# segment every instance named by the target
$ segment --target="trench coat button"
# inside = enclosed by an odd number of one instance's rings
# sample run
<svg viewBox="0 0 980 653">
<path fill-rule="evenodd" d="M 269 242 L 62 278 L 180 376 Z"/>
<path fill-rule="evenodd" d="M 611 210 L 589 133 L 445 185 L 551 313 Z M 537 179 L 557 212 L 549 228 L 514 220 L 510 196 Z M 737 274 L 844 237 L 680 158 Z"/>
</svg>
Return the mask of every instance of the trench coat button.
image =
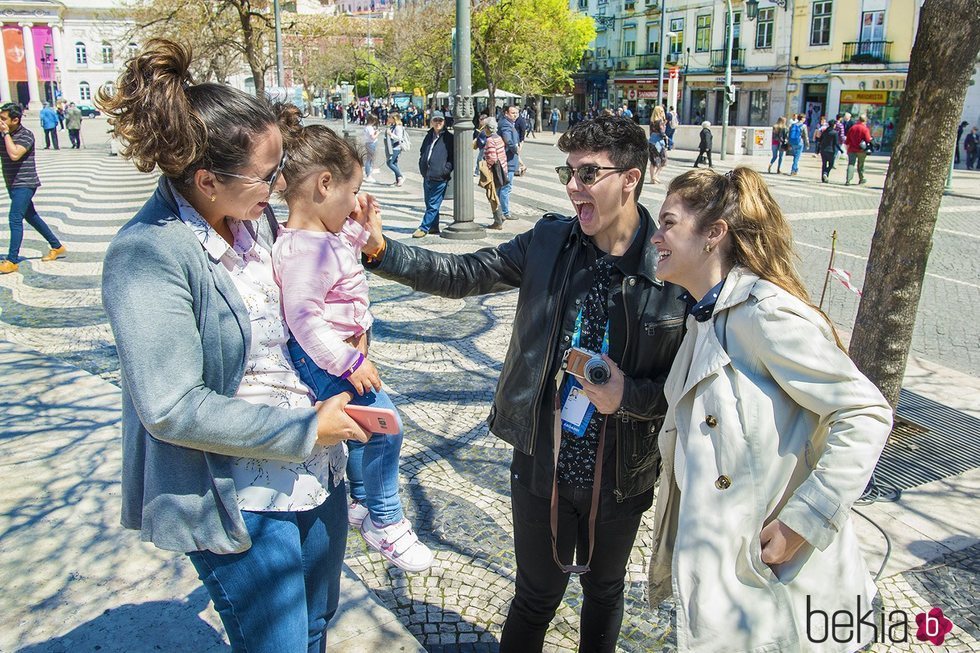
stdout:
<svg viewBox="0 0 980 653">
<path fill-rule="evenodd" d="M 718 423 L 717 419 L 712 415 L 708 415 L 705 419 L 706 425 L 710 428 L 715 428 Z"/>
<path fill-rule="evenodd" d="M 731 486 L 732 482 L 729 476 L 725 475 L 721 475 L 716 479 L 715 483 L 715 487 L 720 490 L 726 490 Z"/>
</svg>

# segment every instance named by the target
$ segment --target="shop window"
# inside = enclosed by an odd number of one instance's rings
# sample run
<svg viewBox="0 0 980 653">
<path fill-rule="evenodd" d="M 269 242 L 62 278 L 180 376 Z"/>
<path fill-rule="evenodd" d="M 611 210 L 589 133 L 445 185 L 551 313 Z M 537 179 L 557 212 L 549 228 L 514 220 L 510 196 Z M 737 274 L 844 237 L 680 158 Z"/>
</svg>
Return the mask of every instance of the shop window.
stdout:
<svg viewBox="0 0 980 653">
<path fill-rule="evenodd" d="M 76 64 L 81 65 L 87 65 L 87 49 L 85 43 L 78 41 L 75 45 L 75 52 Z"/>
<path fill-rule="evenodd" d="M 749 125 L 759 126 L 768 124 L 769 116 L 769 90 L 753 90 L 749 92 Z"/>
<path fill-rule="evenodd" d="M 83 101 L 90 101 L 92 96 L 91 93 L 91 88 L 89 83 L 82 81 L 79 86 L 79 99 Z"/>
<path fill-rule="evenodd" d="M 755 49 L 771 49 L 773 42 L 774 20 L 774 8 L 759 9 L 756 27 L 756 38 Z"/>
<path fill-rule="evenodd" d="M 810 46 L 821 46 L 830 44 L 830 33 L 831 25 L 832 5 L 832 1 L 820 1 L 813 3 L 810 42 Z"/>
<path fill-rule="evenodd" d="M 708 52 L 711 48 L 711 14 L 697 16 L 696 39 L 696 52 Z"/>
</svg>

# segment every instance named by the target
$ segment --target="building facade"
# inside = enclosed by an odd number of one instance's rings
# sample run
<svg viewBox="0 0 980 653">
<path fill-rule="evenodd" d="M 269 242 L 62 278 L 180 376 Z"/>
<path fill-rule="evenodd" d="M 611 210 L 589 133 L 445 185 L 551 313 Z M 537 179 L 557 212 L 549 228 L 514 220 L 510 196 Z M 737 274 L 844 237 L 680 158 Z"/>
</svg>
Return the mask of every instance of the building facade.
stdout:
<svg viewBox="0 0 980 653">
<path fill-rule="evenodd" d="M 821 115 L 834 116 L 839 113 L 867 114 L 872 136 L 889 150 L 896 134 L 898 114 L 911 56 L 911 51 L 918 25 L 921 0 L 817 0 L 797 3 L 794 12 L 793 50 L 794 56 L 788 111 L 803 113 L 811 126 L 816 125 Z"/>
<path fill-rule="evenodd" d="M 893 139 L 922 0 L 732 0 L 732 81 L 735 96 L 729 110 L 730 125 L 770 126 L 781 114 L 804 113 L 815 127 L 821 114 L 867 113 L 873 133 L 887 150 Z M 660 60 L 663 53 L 667 104 L 677 104 L 681 121 L 721 123 L 724 103 L 724 79 L 729 28 L 727 0 L 570 0 L 572 9 L 594 16 L 598 33 L 575 77 L 575 103 L 579 108 L 628 106 L 643 117 L 657 101 Z"/>
<path fill-rule="evenodd" d="M 0 16 L 5 56 L 0 69 L 0 99 L 4 102 L 15 101 L 31 109 L 39 109 L 43 102 L 54 103 L 60 99 L 90 105 L 99 89 L 114 83 L 120 71 L 122 62 L 138 47 L 124 38 L 130 24 L 113 17 L 113 3 L 103 0 L 74 0 L 70 2 L 47 0 L 18 1 L 0 0 Z"/>
</svg>

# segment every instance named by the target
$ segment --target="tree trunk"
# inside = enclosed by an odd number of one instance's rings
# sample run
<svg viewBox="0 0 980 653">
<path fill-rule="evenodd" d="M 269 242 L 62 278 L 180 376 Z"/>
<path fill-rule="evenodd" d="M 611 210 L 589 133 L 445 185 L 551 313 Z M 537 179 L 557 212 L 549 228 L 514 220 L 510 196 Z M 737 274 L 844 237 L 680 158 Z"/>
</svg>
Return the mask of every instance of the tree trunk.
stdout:
<svg viewBox="0 0 980 653">
<path fill-rule="evenodd" d="M 898 131 L 888 171 L 866 271 L 864 288 L 849 349 L 855 363 L 880 389 L 892 406 L 896 408 L 906 365 L 925 273 L 945 182 L 953 154 L 955 132 L 980 47 L 980 0 L 926 0 L 922 8 L 898 120 Z"/>
</svg>

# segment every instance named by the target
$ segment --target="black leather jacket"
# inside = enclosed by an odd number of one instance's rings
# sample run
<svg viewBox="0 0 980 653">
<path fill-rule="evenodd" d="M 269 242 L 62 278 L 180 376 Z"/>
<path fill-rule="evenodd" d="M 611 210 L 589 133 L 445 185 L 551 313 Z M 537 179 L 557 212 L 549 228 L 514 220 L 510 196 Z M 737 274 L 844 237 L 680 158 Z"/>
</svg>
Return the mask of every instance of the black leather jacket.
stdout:
<svg viewBox="0 0 980 653">
<path fill-rule="evenodd" d="M 520 288 L 512 335 L 488 420 L 491 431 L 516 449 L 513 471 L 535 495 L 549 496 L 553 475 L 553 433 L 556 378 L 562 354 L 569 346 L 578 305 L 566 295 L 575 264 L 582 265 L 584 248 L 589 244 L 575 219 L 548 213 L 529 231 L 501 245 L 461 255 L 439 253 L 389 240 L 381 260 L 365 266 L 381 277 L 401 282 L 419 291 L 454 298 Z M 649 241 L 655 226 L 647 210 L 639 205 L 643 243 L 637 270 L 610 288 L 610 356 L 627 376 L 620 410 L 608 417 L 603 487 L 618 503 L 652 489 L 659 472 L 658 432 L 667 408 L 662 386 L 683 337 L 686 304 L 678 298 L 683 290 L 655 279 L 656 251 Z"/>
</svg>

